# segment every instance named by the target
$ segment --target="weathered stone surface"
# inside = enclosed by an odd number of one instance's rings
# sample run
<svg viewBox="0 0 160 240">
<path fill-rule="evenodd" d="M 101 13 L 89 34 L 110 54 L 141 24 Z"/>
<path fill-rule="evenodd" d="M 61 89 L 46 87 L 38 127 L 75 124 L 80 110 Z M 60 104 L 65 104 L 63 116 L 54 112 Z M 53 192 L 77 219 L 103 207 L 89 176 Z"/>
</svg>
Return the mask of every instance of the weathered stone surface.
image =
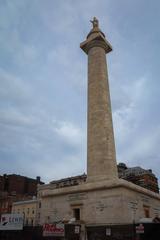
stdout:
<svg viewBox="0 0 160 240">
<path fill-rule="evenodd" d="M 46 189 L 46 185 L 39 186 L 39 193 L 41 197 L 42 206 L 40 210 L 41 212 L 41 224 L 47 221 L 47 217 L 50 216 L 50 221 L 58 221 L 64 219 L 69 220 L 74 217 L 73 210 L 75 208 L 80 208 L 80 219 L 87 225 L 100 225 L 113 224 L 132 223 L 133 221 L 138 222 L 140 219 L 145 217 L 144 206 L 148 206 L 150 213 L 150 217 L 155 217 L 157 213 L 160 214 L 160 195 L 138 186 L 121 179 L 117 180 L 109 180 L 94 182 L 90 182 L 75 186 L 65 188 L 55 189 Z"/>
<path fill-rule="evenodd" d="M 91 32 L 87 40 L 80 45 L 83 50 L 88 54 L 88 123 L 87 146 L 87 181 L 96 181 L 104 179 L 110 179 L 117 178 L 117 171 L 115 149 L 113 129 L 111 107 L 109 88 L 107 68 L 106 59 L 106 53 L 112 50 L 111 46 L 104 37 L 101 32 L 102 31 L 97 32 Z"/>
</svg>

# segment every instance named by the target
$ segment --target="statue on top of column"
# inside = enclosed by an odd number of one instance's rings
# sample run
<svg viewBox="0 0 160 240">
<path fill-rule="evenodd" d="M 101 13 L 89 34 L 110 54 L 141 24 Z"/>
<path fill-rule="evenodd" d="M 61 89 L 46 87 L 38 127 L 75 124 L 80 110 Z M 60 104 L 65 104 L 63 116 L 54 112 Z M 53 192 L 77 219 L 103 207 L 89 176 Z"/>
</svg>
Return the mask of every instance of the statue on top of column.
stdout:
<svg viewBox="0 0 160 240">
<path fill-rule="evenodd" d="M 90 22 L 92 23 L 93 27 L 94 28 L 98 28 L 99 26 L 99 22 L 97 18 L 95 16 L 92 21 L 91 19 Z"/>
</svg>

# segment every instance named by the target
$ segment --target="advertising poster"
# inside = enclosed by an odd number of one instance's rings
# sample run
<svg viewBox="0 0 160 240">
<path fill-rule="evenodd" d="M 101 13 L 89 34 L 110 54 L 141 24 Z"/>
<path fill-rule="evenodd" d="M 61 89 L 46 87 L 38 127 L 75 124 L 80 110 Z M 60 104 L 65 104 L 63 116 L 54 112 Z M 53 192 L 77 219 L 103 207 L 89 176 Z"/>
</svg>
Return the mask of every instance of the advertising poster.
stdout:
<svg viewBox="0 0 160 240">
<path fill-rule="evenodd" d="M 48 224 L 49 223 L 43 225 L 43 236 L 62 236 L 60 237 L 64 236 L 64 224 L 62 223 Z"/>
<path fill-rule="evenodd" d="M 0 226 L 0 230 L 22 230 L 23 228 L 23 215 L 21 214 L 3 214 L 1 217 Z"/>
</svg>

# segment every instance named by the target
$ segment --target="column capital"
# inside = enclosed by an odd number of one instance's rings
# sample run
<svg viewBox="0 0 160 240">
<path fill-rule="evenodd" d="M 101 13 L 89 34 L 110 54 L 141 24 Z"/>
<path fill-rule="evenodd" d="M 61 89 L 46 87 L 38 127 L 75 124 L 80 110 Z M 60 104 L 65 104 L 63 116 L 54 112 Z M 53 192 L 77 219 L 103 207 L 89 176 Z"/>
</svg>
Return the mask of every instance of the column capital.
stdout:
<svg viewBox="0 0 160 240">
<path fill-rule="evenodd" d="M 80 47 L 87 55 L 88 53 L 90 49 L 90 48 L 98 46 L 99 47 L 105 48 L 104 49 L 106 53 L 109 53 L 111 50 L 112 52 L 112 47 L 110 43 L 109 43 L 101 32 L 97 32 L 93 33 L 88 37 L 87 38 L 85 41 L 80 44 Z"/>
</svg>

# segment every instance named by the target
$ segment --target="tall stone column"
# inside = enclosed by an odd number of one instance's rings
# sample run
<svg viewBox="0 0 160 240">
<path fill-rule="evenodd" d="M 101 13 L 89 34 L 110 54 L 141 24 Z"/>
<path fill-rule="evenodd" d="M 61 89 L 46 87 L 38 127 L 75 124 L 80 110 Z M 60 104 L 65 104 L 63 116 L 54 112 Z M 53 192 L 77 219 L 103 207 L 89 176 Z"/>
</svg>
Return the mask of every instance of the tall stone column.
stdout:
<svg viewBox="0 0 160 240">
<path fill-rule="evenodd" d="M 87 144 L 87 181 L 110 180 L 118 177 L 117 170 L 114 138 L 113 129 L 111 108 L 110 95 L 109 89 L 107 68 L 106 59 L 106 53 L 109 53 L 112 49 L 111 45 L 107 41 L 103 32 L 99 28 L 98 20 L 94 17 L 93 21 L 91 21 L 93 25 L 92 29 L 88 35 L 86 41 L 82 42 L 80 46 L 83 51 L 88 55 L 88 121 Z"/>
</svg>

